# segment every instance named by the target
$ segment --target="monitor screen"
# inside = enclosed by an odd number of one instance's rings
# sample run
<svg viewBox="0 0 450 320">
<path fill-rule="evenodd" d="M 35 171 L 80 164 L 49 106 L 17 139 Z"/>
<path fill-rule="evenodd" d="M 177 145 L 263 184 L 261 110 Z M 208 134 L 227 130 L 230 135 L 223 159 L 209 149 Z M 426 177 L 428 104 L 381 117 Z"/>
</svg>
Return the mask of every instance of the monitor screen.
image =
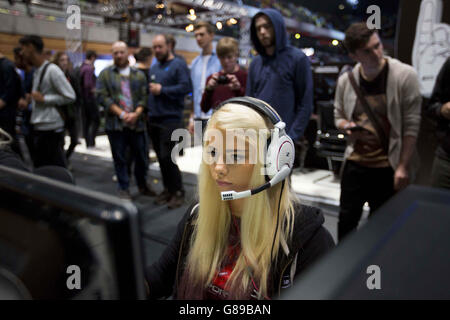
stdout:
<svg viewBox="0 0 450 320">
<path fill-rule="evenodd" d="M 97 78 L 104 69 L 114 64 L 114 61 L 111 55 L 99 55 L 95 61 L 94 63 L 95 71 L 95 75 Z M 130 66 L 134 66 L 136 64 L 136 60 L 134 56 L 130 54 L 128 58 Z"/>
<path fill-rule="evenodd" d="M 143 268 L 144 267 L 137 209 L 131 202 L 119 200 L 109 196 L 43 177 L 9 168 L 0 165 L 0 292 L 1 298 L 64 299 L 145 299 L 145 290 Z"/>
<path fill-rule="evenodd" d="M 97 78 L 104 69 L 110 66 L 114 63 L 113 59 L 111 55 L 101 55 L 95 60 L 94 64 L 95 70 L 95 75 Z"/>
<path fill-rule="evenodd" d="M 308 269 L 306 273 L 300 276 L 296 284 L 286 292 L 282 299 L 428 299 L 450 299 L 450 261 L 449 257 L 450 247 L 450 190 L 411 185 L 397 194 L 375 212 L 363 227 L 347 236 L 336 248 Z"/>
</svg>

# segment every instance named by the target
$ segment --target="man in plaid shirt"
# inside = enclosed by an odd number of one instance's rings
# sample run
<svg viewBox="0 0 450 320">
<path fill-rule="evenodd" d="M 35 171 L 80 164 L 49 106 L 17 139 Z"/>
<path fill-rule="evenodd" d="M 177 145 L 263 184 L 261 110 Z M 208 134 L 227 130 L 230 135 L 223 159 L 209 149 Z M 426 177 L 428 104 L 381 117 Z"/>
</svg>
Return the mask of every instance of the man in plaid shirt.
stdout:
<svg viewBox="0 0 450 320">
<path fill-rule="evenodd" d="M 135 176 L 141 195 L 154 196 L 154 191 L 150 189 L 146 182 L 148 164 L 147 145 L 145 118 L 147 102 L 147 84 L 145 75 L 137 69 L 129 66 L 128 57 L 128 47 L 124 42 L 120 41 L 113 44 L 112 49 L 114 64 L 101 72 L 96 85 L 98 102 L 105 107 L 105 128 L 111 147 L 119 188 L 119 197 L 131 200 L 129 189 L 129 180 L 127 168 L 126 153 L 127 146 L 131 148 L 131 153 L 135 160 Z"/>
</svg>

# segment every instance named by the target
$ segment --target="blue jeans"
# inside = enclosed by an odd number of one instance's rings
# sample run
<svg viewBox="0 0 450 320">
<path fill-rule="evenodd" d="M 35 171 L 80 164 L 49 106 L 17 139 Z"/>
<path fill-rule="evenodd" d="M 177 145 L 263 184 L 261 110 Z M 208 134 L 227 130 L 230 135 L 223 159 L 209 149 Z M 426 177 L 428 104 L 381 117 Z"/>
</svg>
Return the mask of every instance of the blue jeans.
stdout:
<svg viewBox="0 0 450 320">
<path fill-rule="evenodd" d="M 115 171 L 117 176 L 119 187 L 122 190 L 129 190 L 129 178 L 127 168 L 127 162 L 126 151 L 127 147 L 130 147 L 132 157 L 134 157 L 135 163 L 134 172 L 137 184 L 139 188 L 146 188 L 146 183 L 148 164 L 147 143 L 146 132 L 137 132 L 127 128 L 122 131 L 108 131 L 107 134 L 110 144 L 114 162 Z"/>
</svg>

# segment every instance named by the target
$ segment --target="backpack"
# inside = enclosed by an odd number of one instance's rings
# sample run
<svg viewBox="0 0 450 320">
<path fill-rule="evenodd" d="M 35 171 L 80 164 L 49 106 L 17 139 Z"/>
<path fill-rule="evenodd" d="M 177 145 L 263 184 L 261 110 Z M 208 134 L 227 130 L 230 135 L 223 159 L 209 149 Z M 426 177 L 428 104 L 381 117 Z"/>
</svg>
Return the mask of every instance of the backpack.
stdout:
<svg viewBox="0 0 450 320">
<path fill-rule="evenodd" d="M 76 119 L 76 107 L 75 103 L 72 103 L 67 105 L 55 106 L 56 109 L 63 120 L 64 122 L 64 126 L 67 127 L 69 123 L 73 123 Z M 40 93 L 41 92 L 40 87 L 48 67 L 48 66 L 53 63 L 48 62 L 44 67 L 41 73 L 37 89 Z M 52 82 L 51 85 L 53 86 Z"/>
</svg>

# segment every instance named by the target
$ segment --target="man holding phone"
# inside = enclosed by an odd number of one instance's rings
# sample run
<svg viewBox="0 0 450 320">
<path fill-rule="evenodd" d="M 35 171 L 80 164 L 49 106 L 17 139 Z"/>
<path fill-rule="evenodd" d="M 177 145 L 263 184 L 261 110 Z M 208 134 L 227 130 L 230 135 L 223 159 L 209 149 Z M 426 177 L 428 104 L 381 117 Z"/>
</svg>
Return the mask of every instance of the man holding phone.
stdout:
<svg viewBox="0 0 450 320">
<path fill-rule="evenodd" d="M 357 227 L 365 202 L 369 202 L 371 214 L 396 192 L 406 187 L 414 177 L 418 164 L 418 159 L 415 147 L 420 125 L 421 99 L 417 74 L 412 67 L 384 55 L 383 46 L 376 30 L 368 29 L 366 23 L 354 23 L 347 29 L 344 43 L 349 52 L 350 57 L 359 63 L 352 70 L 343 74 L 338 81 L 335 98 L 335 125 L 349 135 L 349 142 L 344 156 L 345 160 L 341 182 L 340 213 L 338 227 L 338 237 L 340 241 L 344 236 Z"/>
</svg>

